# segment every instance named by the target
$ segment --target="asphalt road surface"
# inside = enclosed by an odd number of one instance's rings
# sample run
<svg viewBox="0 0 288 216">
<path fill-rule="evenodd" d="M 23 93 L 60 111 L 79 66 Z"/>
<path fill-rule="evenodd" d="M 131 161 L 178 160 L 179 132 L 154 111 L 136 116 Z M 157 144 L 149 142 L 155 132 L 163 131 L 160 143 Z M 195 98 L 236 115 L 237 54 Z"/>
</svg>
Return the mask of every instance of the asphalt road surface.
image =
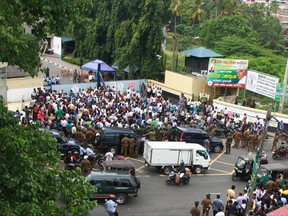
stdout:
<svg viewBox="0 0 288 216">
<path fill-rule="evenodd" d="M 189 184 L 181 187 L 174 185 L 165 185 L 166 176 L 160 174 L 153 168 L 148 168 L 144 166 L 144 161 L 142 157 L 136 158 L 127 158 L 132 160 L 137 168 L 136 175 L 141 179 L 141 187 L 138 194 L 138 197 L 131 197 L 126 205 L 118 206 L 117 210 L 121 216 L 171 216 L 184 216 L 189 215 L 190 210 L 196 200 L 201 202 L 206 193 L 211 193 L 212 202 L 216 198 L 216 194 L 220 194 L 222 200 L 226 203 L 226 191 L 234 184 L 236 187 L 236 195 L 244 189 L 247 182 L 239 181 L 234 182 L 231 178 L 234 165 L 238 156 L 248 154 L 247 149 L 240 148 L 236 149 L 232 148 L 231 154 L 226 154 L 223 152 L 219 154 L 211 153 L 211 168 L 203 174 L 195 175 L 193 174 Z M 269 163 L 282 163 L 288 166 L 288 160 L 273 160 L 271 156 L 271 149 L 273 138 L 270 138 L 265 141 L 263 150 L 267 151 Z M 99 204 L 104 204 L 104 201 L 99 200 Z M 211 210 L 209 215 L 213 215 Z"/>
</svg>

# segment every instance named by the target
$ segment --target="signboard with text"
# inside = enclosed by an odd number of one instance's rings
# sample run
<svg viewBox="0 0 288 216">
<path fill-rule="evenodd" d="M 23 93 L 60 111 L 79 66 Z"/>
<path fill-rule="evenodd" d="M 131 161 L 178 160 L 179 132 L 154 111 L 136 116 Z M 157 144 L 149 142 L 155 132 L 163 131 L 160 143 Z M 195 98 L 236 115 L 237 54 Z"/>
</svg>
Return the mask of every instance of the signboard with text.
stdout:
<svg viewBox="0 0 288 216">
<path fill-rule="evenodd" d="M 256 71 L 248 70 L 247 76 L 246 87 L 247 90 L 263 95 L 273 99 L 275 98 L 276 90 L 279 80 L 279 78 L 277 77 L 262 73 Z"/>
<path fill-rule="evenodd" d="M 210 58 L 209 61 L 208 69 L 208 73 L 206 83 L 207 86 L 212 87 L 219 87 L 240 88 L 245 88 L 247 70 L 248 68 L 248 60 L 227 59 L 217 58 Z"/>
</svg>

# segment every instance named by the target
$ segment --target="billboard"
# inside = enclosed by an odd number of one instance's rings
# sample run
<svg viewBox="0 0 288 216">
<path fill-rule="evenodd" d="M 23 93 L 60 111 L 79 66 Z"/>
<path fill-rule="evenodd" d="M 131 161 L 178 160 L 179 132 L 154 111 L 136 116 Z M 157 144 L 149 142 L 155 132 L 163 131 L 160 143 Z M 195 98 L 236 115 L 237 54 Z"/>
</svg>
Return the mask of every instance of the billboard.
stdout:
<svg viewBox="0 0 288 216">
<path fill-rule="evenodd" d="M 278 86 L 279 78 L 274 76 L 273 76 L 262 73 L 256 71 L 248 70 L 246 84 L 246 89 L 250 91 L 255 92 L 262 95 L 266 96 L 273 99 L 275 98 L 276 90 L 277 84 Z"/>
<path fill-rule="evenodd" d="M 240 88 L 245 88 L 246 79 L 246 75 L 248 67 L 248 60 L 227 59 L 217 58 L 210 58 L 209 60 L 208 69 L 208 73 L 206 83 L 207 86 L 212 87 L 219 87 Z"/>
</svg>

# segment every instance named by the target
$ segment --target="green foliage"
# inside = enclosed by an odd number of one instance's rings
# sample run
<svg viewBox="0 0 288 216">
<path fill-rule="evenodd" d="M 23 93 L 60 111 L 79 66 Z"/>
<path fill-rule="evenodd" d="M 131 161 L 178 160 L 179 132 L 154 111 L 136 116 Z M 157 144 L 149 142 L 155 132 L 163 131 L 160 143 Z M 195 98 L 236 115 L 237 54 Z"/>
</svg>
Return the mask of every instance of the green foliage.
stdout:
<svg viewBox="0 0 288 216">
<path fill-rule="evenodd" d="M 201 28 L 200 35 L 202 42 L 208 47 L 214 47 L 216 42 L 220 40 L 221 38 L 229 36 L 237 36 L 237 37 L 249 39 L 251 41 L 255 41 L 256 37 L 255 33 L 253 31 L 245 19 L 241 16 L 237 15 L 238 16 L 227 16 L 221 17 L 217 19 L 211 19 L 206 21 L 201 24 Z"/>
<path fill-rule="evenodd" d="M 18 120 L 11 115 L 3 104 L 3 99 L 0 97 L 0 134 L 1 138 L 0 155 L 0 203 L 1 215 L 36 215 L 68 215 L 69 213 L 73 215 L 87 215 L 87 211 L 92 209 L 97 204 L 88 199 L 95 190 L 87 183 L 84 183 L 84 178 L 79 176 L 79 173 L 75 172 L 63 171 L 59 169 L 59 154 L 56 148 L 56 140 L 47 132 L 41 132 L 37 125 L 23 126 L 17 124 Z"/>
<path fill-rule="evenodd" d="M 141 68 L 140 77 L 151 78 L 157 77 L 158 72 L 163 71 L 163 63 L 155 56 L 162 54 L 161 44 L 162 40 L 162 30 L 163 24 L 167 19 L 166 11 L 168 10 L 168 4 L 162 0 L 136 0 L 132 1 L 128 0 L 121 1 L 113 0 L 109 1 L 103 0 L 93 2 L 88 13 L 82 15 L 81 22 L 73 21 L 70 29 L 76 42 L 75 56 L 90 59 L 101 59 L 110 64 L 117 63 L 120 71 L 127 66 Z M 83 6 L 79 5 L 81 11 Z M 82 28 L 83 24 L 86 27 Z"/>
<path fill-rule="evenodd" d="M 39 66 L 40 62 L 38 53 L 39 49 L 37 42 L 41 38 L 48 32 L 55 33 L 60 33 L 68 23 L 73 15 L 74 7 L 74 0 L 69 0 L 51 1 L 45 0 L 41 1 L 33 0 L 28 1 L 24 0 L 10 1 L 12 0 L 0 0 L 0 7 L 0 61 L 7 62 L 11 65 L 17 65 L 22 69 L 34 76 L 35 69 Z M 33 33 L 35 36 L 25 34 L 23 26 L 24 23 L 33 28 Z"/>
</svg>

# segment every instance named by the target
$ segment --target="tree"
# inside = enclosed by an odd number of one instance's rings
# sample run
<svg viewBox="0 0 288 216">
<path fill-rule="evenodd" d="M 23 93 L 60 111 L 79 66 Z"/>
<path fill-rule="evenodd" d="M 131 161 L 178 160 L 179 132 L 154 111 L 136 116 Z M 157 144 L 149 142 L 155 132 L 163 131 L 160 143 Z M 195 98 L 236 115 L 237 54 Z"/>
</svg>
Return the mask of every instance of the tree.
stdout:
<svg viewBox="0 0 288 216">
<path fill-rule="evenodd" d="M 40 65 L 40 60 L 38 52 L 39 51 L 38 42 L 47 32 L 56 33 L 64 32 L 62 31 L 68 24 L 74 14 L 75 7 L 74 6 L 74 0 L 69 0 L 49 1 L 45 0 L 41 1 L 33 0 L 28 1 L 24 0 L 12 1 L 14 0 L 0 0 L 0 12 L 1 16 L 0 23 L 0 62 L 7 62 L 11 65 L 16 65 L 27 72 L 34 76 L 35 68 Z M 33 35 L 26 35 L 23 26 L 25 23 L 33 29 Z"/>
<path fill-rule="evenodd" d="M 117 0 L 100 0 L 98 1 L 93 1 L 89 11 L 84 14 L 85 30 L 79 30 L 80 27 L 76 20 L 72 22 L 72 33 L 76 43 L 76 48 L 75 57 L 80 56 L 87 59 L 101 59 L 110 64 L 117 63 L 119 72 L 129 65 L 129 68 L 140 68 L 140 73 L 136 77 L 154 78 L 158 76 L 158 72 L 163 70 L 163 63 L 155 56 L 162 55 L 161 43 L 163 39 L 162 29 L 167 18 L 168 4 L 162 0 L 157 0 L 153 1 L 149 0 L 125 0 L 121 1 Z M 82 38 L 76 34 L 80 31 Z M 136 78 L 132 74 L 129 78 Z"/>
<path fill-rule="evenodd" d="M 264 47 L 274 50 L 275 53 L 279 54 L 283 54 L 287 53 L 286 49 L 285 44 L 284 30 L 279 21 L 277 18 L 272 17 L 268 16 L 270 17 L 267 17 L 260 30 L 259 34 L 260 38 L 260 43 L 265 46 Z"/>
<path fill-rule="evenodd" d="M 194 23 L 198 23 L 203 20 L 203 19 L 205 15 L 205 11 L 203 10 L 204 2 L 201 1 L 203 0 L 195 0 L 192 2 L 189 1 L 185 4 L 187 4 L 187 8 L 188 8 L 186 13 L 188 14 L 188 18 Z"/>
<path fill-rule="evenodd" d="M 217 19 L 212 19 L 204 21 L 201 25 L 200 37 L 202 42 L 208 47 L 212 47 L 216 44 L 214 43 L 218 41 L 223 37 L 232 36 L 236 36 L 242 38 L 246 38 L 253 42 L 254 41 L 255 41 L 257 36 L 256 34 L 248 24 L 246 19 L 245 19 L 240 15 L 237 15 L 233 16 L 226 16 L 220 17 Z"/>
<path fill-rule="evenodd" d="M 92 209 L 97 204 L 93 201 L 89 201 L 89 197 L 96 191 L 87 183 L 84 183 L 84 178 L 79 176 L 78 172 L 63 171 L 59 169 L 59 154 L 56 149 L 56 140 L 47 132 L 41 132 L 37 125 L 22 126 L 17 124 L 17 119 L 4 107 L 3 98 L 0 98 L 0 134 L 1 138 L 0 153 L 0 203 L 1 215 L 38 215 L 69 215 L 87 215 L 87 211 Z"/>
</svg>

